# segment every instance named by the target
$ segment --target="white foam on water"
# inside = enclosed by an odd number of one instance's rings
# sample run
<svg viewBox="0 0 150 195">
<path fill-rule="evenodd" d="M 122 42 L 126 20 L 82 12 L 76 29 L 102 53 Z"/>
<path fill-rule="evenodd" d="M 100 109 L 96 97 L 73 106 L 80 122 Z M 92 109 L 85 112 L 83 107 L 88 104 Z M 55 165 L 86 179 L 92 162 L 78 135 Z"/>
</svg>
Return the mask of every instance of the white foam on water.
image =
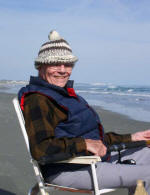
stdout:
<svg viewBox="0 0 150 195">
<path fill-rule="evenodd" d="M 145 110 L 141 108 L 126 107 L 126 106 L 116 103 L 107 103 L 103 101 L 95 100 L 89 100 L 88 98 L 87 102 L 91 105 L 100 106 L 105 109 L 111 111 L 123 114 L 124 115 L 128 116 L 133 119 L 135 120 L 147 122 L 150 122 L 150 111 Z"/>
</svg>

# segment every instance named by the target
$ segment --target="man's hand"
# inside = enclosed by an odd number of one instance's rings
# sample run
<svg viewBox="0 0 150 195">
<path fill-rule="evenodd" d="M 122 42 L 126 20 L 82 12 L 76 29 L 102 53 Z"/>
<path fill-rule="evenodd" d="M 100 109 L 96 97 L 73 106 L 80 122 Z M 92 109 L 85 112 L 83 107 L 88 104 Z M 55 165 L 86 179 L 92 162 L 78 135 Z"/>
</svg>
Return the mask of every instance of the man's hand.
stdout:
<svg viewBox="0 0 150 195">
<path fill-rule="evenodd" d="M 101 140 L 95 140 L 89 139 L 85 139 L 86 147 L 87 147 L 87 151 L 88 151 L 94 154 L 94 155 L 102 157 L 105 156 L 106 152 L 107 152 L 107 148 L 106 147 Z"/>
<path fill-rule="evenodd" d="M 150 129 L 148 130 L 137 132 L 131 135 L 131 140 L 134 141 L 139 141 L 146 140 L 150 140 Z"/>
</svg>

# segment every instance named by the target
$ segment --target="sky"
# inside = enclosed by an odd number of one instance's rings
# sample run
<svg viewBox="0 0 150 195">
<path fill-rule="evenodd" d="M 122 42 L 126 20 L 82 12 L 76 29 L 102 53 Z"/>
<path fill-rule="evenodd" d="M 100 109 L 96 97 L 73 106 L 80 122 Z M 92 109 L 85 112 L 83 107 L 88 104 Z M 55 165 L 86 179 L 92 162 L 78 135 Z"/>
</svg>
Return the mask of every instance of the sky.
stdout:
<svg viewBox="0 0 150 195">
<path fill-rule="evenodd" d="M 48 41 L 48 33 L 55 28 L 63 38 L 69 42 L 74 53 L 79 59 L 74 68 L 71 78 L 77 82 L 92 83 L 105 83 L 122 84 L 145 85 L 150 85 L 150 0 L 63 0 L 0 0 L 0 68 L 0 79 L 21 80 L 29 80 L 30 75 L 36 76 L 37 72 L 34 67 L 34 61 L 42 44 Z"/>
</svg>

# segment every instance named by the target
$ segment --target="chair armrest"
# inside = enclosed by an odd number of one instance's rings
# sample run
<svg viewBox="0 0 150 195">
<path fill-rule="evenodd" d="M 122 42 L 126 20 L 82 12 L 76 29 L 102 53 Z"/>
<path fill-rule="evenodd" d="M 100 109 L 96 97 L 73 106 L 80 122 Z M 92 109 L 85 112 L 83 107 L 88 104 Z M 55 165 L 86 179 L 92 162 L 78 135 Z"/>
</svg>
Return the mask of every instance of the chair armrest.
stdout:
<svg viewBox="0 0 150 195">
<path fill-rule="evenodd" d="M 51 163 L 67 163 L 82 164 L 90 164 L 95 163 L 102 160 L 101 159 L 99 156 L 85 156 L 73 157 L 69 154 L 61 153 L 61 155 L 60 153 L 58 157 L 58 155 L 45 156 L 41 157 L 41 159 L 37 161 L 40 165 L 45 165 Z"/>
<path fill-rule="evenodd" d="M 66 163 L 81 164 L 90 164 L 95 163 L 101 161 L 101 158 L 98 156 L 82 156 L 78 157 L 74 157 L 67 160 L 56 162 L 59 163 Z"/>
</svg>

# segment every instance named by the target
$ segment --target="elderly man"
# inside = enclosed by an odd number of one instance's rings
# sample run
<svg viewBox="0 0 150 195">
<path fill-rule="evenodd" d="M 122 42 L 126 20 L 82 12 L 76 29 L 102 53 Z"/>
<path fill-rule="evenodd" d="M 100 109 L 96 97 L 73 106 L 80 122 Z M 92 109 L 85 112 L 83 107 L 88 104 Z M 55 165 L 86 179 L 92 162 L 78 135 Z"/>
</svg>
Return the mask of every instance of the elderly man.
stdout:
<svg viewBox="0 0 150 195">
<path fill-rule="evenodd" d="M 31 77 L 28 85 L 19 91 L 19 96 L 20 104 L 24 114 L 26 127 L 29 138 L 30 145 L 32 156 L 37 160 L 41 159 L 44 156 L 54 156 L 58 159 L 62 154 L 69 157 L 79 155 L 82 153 L 102 156 L 103 162 L 98 164 L 97 167 L 98 181 L 101 188 L 126 188 L 134 190 L 137 179 L 142 179 L 145 183 L 146 189 L 150 195 L 150 148 L 131 149 L 129 154 L 128 149 L 124 153 L 123 160 L 130 158 L 136 160 L 136 165 L 116 164 L 117 156 L 113 155 L 108 158 L 107 150 L 106 146 L 115 143 L 144 140 L 150 139 L 150 130 L 143 131 L 132 134 L 121 135 L 113 133 L 104 133 L 99 117 L 97 114 L 82 97 L 76 94 L 73 88 L 73 81 L 69 80 L 73 68 L 77 59 L 72 53 L 72 51 L 67 41 L 62 38 L 56 31 L 52 31 L 49 36 L 50 41 L 43 44 L 35 61 L 35 67 L 39 73 L 37 77 Z M 75 188 L 86 189 L 92 189 L 93 185 L 91 180 L 89 167 L 84 165 L 60 164 L 49 164 L 41 167 L 46 180 L 52 183 Z"/>
</svg>

